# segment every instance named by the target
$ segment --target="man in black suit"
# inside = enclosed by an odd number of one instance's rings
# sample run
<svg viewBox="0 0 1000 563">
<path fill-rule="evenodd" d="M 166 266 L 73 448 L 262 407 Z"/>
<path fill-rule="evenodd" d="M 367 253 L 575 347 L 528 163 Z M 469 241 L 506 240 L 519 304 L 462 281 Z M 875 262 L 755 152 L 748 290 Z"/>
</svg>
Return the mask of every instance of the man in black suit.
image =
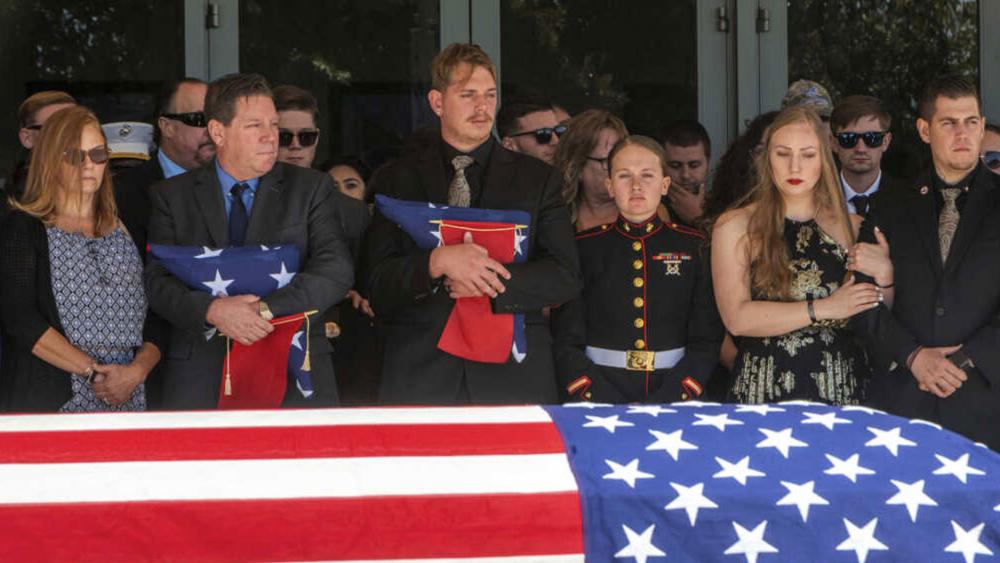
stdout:
<svg viewBox="0 0 1000 563">
<path fill-rule="evenodd" d="M 544 403 L 558 400 L 549 329 L 543 308 L 573 299 L 582 288 L 572 229 L 562 198 L 560 174 L 540 160 L 506 150 L 490 136 L 496 108 L 495 68 L 487 55 L 476 45 L 452 44 L 437 56 L 432 64 L 433 88 L 428 96 L 432 110 L 441 118 L 441 137 L 382 169 L 373 182 L 374 192 L 401 199 L 469 207 L 524 210 L 531 214 L 527 263 L 503 265 L 490 258 L 484 248 L 471 242 L 423 251 L 394 224 L 377 212 L 367 237 L 364 255 L 370 299 L 384 333 L 386 349 L 380 395 L 382 403 L 454 404 L 475 403 Z M 446 354 L 436 346 L 457 297 L 489 295 L 494 313 L 525 313 L 528 350 L 523 362 L 481 363 Z"/>
<path fill-rule="evenodd" d="M 217 150 L 216 160 L 202 167 L 159 183 L 151 189 L 150 243 L 218 248 L 230 246 L 294 244 L 300 251 L 300 270 L 289 283 L 262 299 L 253 295 L 217 296 L 190 289 L 153 259 L 147 263 L 146 282 L 150 307 L 171 324 L 170 339 L 164 362 L 164 406 L 169 409 L 212 408 L 217 404 L 226 342 L 218 337 L 206 340 L 204 333 L 209 324 L 243 345 L 252 344 L 272 331 L 269 318 L 314 310 L 323 311 L 343 298 L 354 279 L 351 261 L 337 217 L 332 180 L 320 172 L 276 162 L 278 143 L 278 120 L 271 91 L 263 77 L 255 74 L 226 75 L 209 86 L 205 104 L 208 129 Z M 327 406 L 337 404 L 337 390 L 322 323 L 312 323 L 309 337 L 314 395 L 306 400 L 290 379 L 284 403 L 288 406 Z"/>
<path fill-rule="evenodd" d="M 150 159 L 135 167 L 124 170 L 114 178 L 115 196 L 120 218 L 135 242 L 141 257 L 145 258 L 150 208 L 150 188 L 159 181 L 176 176 L 200 167 L 210 161 L 216 152 L 207 131 L 204 111 L 207 86 L 203 81 L 193 78 L 185 78 L 167 85 L 162 94 L 163 101 L 156 124 L 159 140 L 159 149 Z"/>
<path fill-rule="evenodd" d="M 891 118 L 879 99 L 871 96 L 855 95 L 845 97 L 833 110 L 830 117 L 830 126 L 832 133 L 831 147 L 839 162 L 841 185 L 849 212 L 859 215 L 863 218 L 867 216 L 874 195 L 881 189 L 897 189 L 905 187 L 902 182 L 884 173 L 881 167 L 882 158 L 892 142 Z"/>
<path fill-rule="evenodd" d="M 870 351 L 876 373 L 871 385 L 870 402 L 877 407 L 899 415 L 932 421 L 1000 450 L 1000 238 L 1000 178 L 981 165 L 979 157 L 985 122 L 975 85 L 965 78 L 947 77 L 930 82 L 920 102 L 917 126 L 921 138 L 930 146 L 934 165 L 911 189 L 879 191 L 862 232 L 862 240 L 873 241 L 876 226 L 886 237 L 893 266 L 893 279 L 880 281 L 892 306 L 880 307 L 864 319 L 871 334 Z"/>
</svg>

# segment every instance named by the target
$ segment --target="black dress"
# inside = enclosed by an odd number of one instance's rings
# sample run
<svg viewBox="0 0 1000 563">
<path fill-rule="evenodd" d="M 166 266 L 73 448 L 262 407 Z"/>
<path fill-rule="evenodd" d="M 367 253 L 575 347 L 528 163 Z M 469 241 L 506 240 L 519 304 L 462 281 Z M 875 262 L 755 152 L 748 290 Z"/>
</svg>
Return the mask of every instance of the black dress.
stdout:
<svg viewBox="0 0 1000 563">
<path fill-rule="evenodd" d="M 734 368 L 735 380 L 732 394 L 735 401 L 742 403 L 760 403 L 787 400 L 812 400 L 838 405 L 852 405 L 860 403 L 864 398 L 869 372 L 865 354 L 858 345 L 848 320 L 826 320 L 782 335 L 769 337 L 740 337 L 736 339 L 738 351 Z M 785 219 L 785 239 L 793 271 L 791 300 L 804 301 L 811 295 L 815 300 L 827 297 L 839 287 L 846 275 L 846 250 L 841 247 L 812 220 L 801 223 Z"/>
</svg>

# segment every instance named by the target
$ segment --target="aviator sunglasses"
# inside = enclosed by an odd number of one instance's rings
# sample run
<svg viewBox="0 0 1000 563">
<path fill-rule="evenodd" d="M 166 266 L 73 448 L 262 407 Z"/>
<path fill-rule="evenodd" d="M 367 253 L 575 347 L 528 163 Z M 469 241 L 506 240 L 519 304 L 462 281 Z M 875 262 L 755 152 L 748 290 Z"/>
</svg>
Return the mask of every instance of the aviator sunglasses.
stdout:
<svg viewBox="0 0 1000 563">
<path fill-rule="evenodd" d="M 983 154 L 982 158 L 987 167 L 992 170 L 996 170 L 1000 169 L 1000 151 L 987 151 Z"/>
<path fill-rule="evenodd" d="M 318 130 L 303 130 L 296 133 L 288 130 L 279 130 L 278 138 L 279 142 L 279 146 L 284 147 L 290 146 L 297 135 L 299 144 L 304 147 L 309 147 L 315 144 L 318 138 L 319 132 Z"/>
<path fill-rule="evenodd" d="M 106 163 L 110 157 L 110 150 L 105 146 L 99 146 L 86 151 L 79 149 L 69 149 L 64 152 L 63 157 L 66 162 L 73 166 L 81 166 L 87 157 L 96 165 L 100 165 Z"/>
<path fill-rule="evenodd" d="M 839 145 L 846 150 L 856 146 L 860 138 L 864 143 L 868 148 L 876 148 L 882 145 L 886 133 L 879 131 L 864 132 L 866 133 L 844 132 L 835 134 Z"/>
<path fill-rule="evenodd" d="M 559 136 L 564 135 L 567 129 L 566 125 L 562 124 L 559 124 L 554 127 L 547 127 L 534 130 L 510 134 L 509 137 L 514 137 L 526 135 L 534 135 L 537 143 L 541 145 L 547 145 L 552 139 L 553 133 Z"/>
<path fill-rule="evenodd" d="M 204 112 L 189 112 L 185 113 L 165 113 L 161 116 L 169 119 L 179 121 L 188 126 L 199 128 L 206 127 L 207 123 Z"/>
</svg>

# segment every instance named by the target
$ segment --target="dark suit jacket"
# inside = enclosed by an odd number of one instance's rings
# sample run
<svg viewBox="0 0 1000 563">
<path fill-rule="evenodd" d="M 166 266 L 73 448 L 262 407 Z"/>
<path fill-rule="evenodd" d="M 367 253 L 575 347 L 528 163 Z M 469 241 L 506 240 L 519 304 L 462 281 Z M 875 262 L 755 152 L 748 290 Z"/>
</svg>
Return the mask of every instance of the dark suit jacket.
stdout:
<svg viewBox="0 0 1000 563">
<path fill-rule="evenodd" d="M 165 178 L 158 159 L 155 152 L 149 160 L 135 167 L 124 170 L 113 178 L 115 197 L 119 216 L 135 242 L 141 258 L 145 261 L 150 210 L 150 191 L 153 185 Z"/>
<path fill-rule="evenodd" d="M 444 288 L 435 289 L 428 272 L 430 251 L 417 249 L 412 239 L 376 211 L 365 243 L 364 262 L 368 293 L 384 336 L 385 350 L 380 399 L 383 403 L 451 404 L 456 403 L 546 403 L 558 400 L 548 324 L 541 311 L 545 307 L 566 302 L 580 294 L 581 284 L 572 226 L 560 195 L 562 184 L 560 176 L 553 168 L 536 159 L 508 151 L 496 143 L 484 174 L 478 208 L 520 209 L 531 213 L 528 262 L 507 266 L 513 278 L 505 283 L 507 291 L 492 301 L 495 313 L 526 313 L 528 352 L 522 363 L 487 364 L 464 360 L 438 350 L 437 343 L 454 304 Z M 448 182 L 442 154 L 441 139 L 384 167 L 373 180 L 374 191 L 394 198 L 443 204 L 447 202 Z"/>
<path fill-rule="evenodd" d="M 884 306 L 862 317 L 861 321 L 870 338 L 869 353 L 876 373 L 870 389 L 870 403 L 895 414 L 938 422 L 947 427 L 1000 450 L 1000 177 L 981 166 L 970 189 L 946 264 L 941 261 L 935 198 L 931 172 L 927 172 L 910 189 L 880 190 L 875 197 L 875 206 L 862 228 L 861 240 L 873 241 L 873 227 L 877 226 L 886 235 L 894 268 L 895 301 L 891 311 Z M 959 344 L 977 367 L 960 389 L 945 400 L 918 389 L 918 384 L 906 366 L 907 357 L 919 346 L 939 347 Z"/>
<path fill-rule="evenodd" d="M 353 268 L 337 214 L 335 193 L 330 176 L 313 170 L 278 163 L 261 180 L 256 192 L 245 240 L 246 244 L 295 244 L 300 250 L 300 271 L 287 286 L 275 291 L 264 299 L 276 317 L 317 309 L 322 312 L 343 298 L 353 282 Z M 164 364 L 164 407 L 169 408 L 212 408 L 216 405 L 225 351 L 223 338 L 204 339 L 206 313 L 213 298 L 206 292 L 189 289 L 153 259 L 147 262 L 146 283 L 151 308 L 171 324 L 170 341 Z M 191 246 L 224 247 L 228 245 L 228 222 L 214 163 L 159 183 L 151 191 L 151 213 L 149 239 L 151 243 Z M 290 382 L 285 404 L 323 406 L 337 403 L 337 392 L 322 322 L 312 322 L 310 336 L 314 396 L 306 402 Z"/>
</svg>

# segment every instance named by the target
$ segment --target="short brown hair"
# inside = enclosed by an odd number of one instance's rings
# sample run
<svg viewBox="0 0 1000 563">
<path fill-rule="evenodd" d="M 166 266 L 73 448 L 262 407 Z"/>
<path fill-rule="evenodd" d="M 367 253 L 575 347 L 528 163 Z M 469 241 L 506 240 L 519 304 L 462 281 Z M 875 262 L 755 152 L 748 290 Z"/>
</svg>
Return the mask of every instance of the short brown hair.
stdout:
<svg viewBox="0 0 1000 563">
<path fill-rule="evenodd" d="M 74 106 L 56 111 L 46 122 L 32 151 L 24 194 L 16 201 L 10 201 L 13 207 L 41 220 L 47 224 L 54 222 L 61 190 L 66 188 L 63 184 L 64 155 L 68 150 L 79 149 L 83 130 L 92 126 L 107 144 L 100 123 L 95 115 L 85 107 Z M 106 166 L 101 183 L 94 198 L 95 234 L 101 236 L 111 233 L 118 225 L 117 213 L 111 178 L 111 168 Z"/>
<path fill-rule="evenodd" d="M 245 99 L 256 96 L 264 96 L 273 99 L 273 93 L 267 81 L 262 75 L 254 73 L 233 73 L 222 77 L 210 83 L 206 94 L 205 107 L 205 114 L 206 120 L 217 120 L 228 127 L 235 115 L 236 101 L 241 98 Z"/>
<path fill-rule="evenodd" d="M 489 56 L 479 45 L 467 43 L 453 43 L 441 51 L 433 60 L 431 65 L 432 83 L 433 89 L 443 92 L 452 82 L 452 73 L 464 63 L 473 68 L 482 67 L 489 71 L 495 82 L 496 79 L 496 68 Z"/>
<path fill-rule="evenodd" d="M 305 111 L 312 115 L 314 122 L 318 122 L 319 112 L 317 100 L 311 92 L 297 86 L 291 85 L 282 85 L 274 88 L 273 93 L 275 105 L 278 112 L 287 111 Z"/>
<path fill-rule="evenodd" d="M 67 93 L 60 91 L 41 91 L 30 96 L 21 103 L 18 112 L 18 118 L 20 127 L 26 127 L 32 124 L 32 120 L 39 110 L 51 105 L 60 104 L 77 104 L 76 100 Z"/>
<path fill-rule="evenodd" d="M 877 118 L 883 132 L 888 131 L 891 125 L 891 117 L 877 97 L 863 95 L 852 95 L 844 98 L 837 104 L 830 116 L 830 122 L 831 130 L 835 133 L 841 131 L 850 124 L 864 117 L 873 116 Z"/>
<path fill-rule="evenodd" d="M 607 167 L 609 176 L 610 176 L 614 159 L 620 151 L 629 146 L 638 146 L 652 152 L 658 159 L 660 163 L 662 172 L 665 177 L 668 173 L 665 151 L 663 146 L 654 139 L 647 136 L 637 135 L 628 135 L 619 140 L 613 147 L 609 153 Z"/>
<path fill-rule="evenodd" d="M 919 116 L 926 121 L 930 121 L 934 115 L 936 102 L 939 97 L 944 97 L 954 100 L 964 97 L 975 97 L 980 114 L 982 109 L 982 103 L 978 91 L 974 82 L 966 77 L 958 75 L 949 75 L 936 78 L 927 84 L 920 99 L 918 107 Z"/>
</svg>

